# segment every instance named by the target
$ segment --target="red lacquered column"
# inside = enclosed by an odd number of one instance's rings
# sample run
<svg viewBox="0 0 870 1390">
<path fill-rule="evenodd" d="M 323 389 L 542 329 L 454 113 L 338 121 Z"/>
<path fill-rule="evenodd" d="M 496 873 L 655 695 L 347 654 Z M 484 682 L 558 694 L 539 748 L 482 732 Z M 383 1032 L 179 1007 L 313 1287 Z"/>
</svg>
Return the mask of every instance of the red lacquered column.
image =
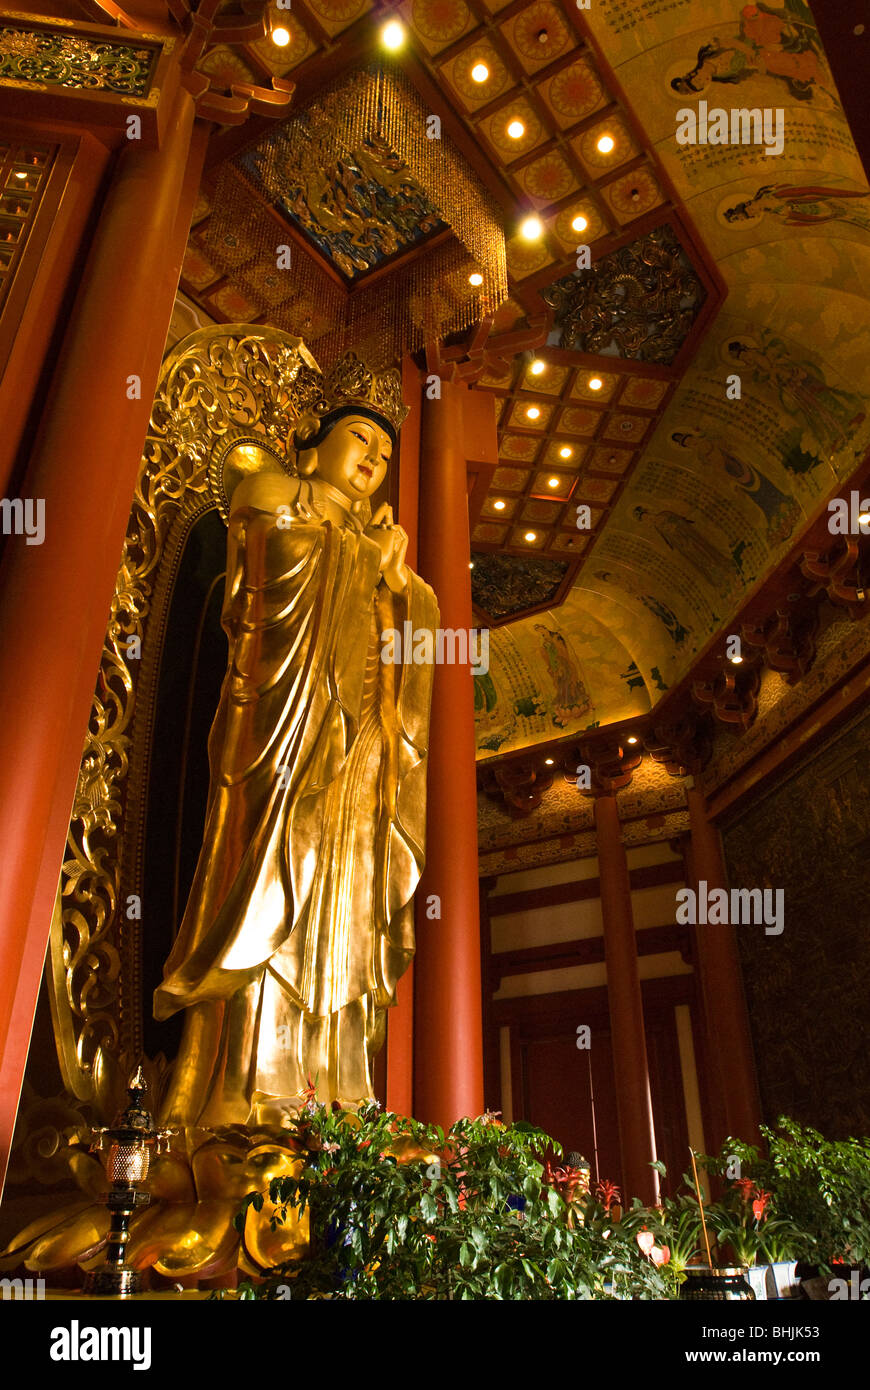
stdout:
<svg viewBox="0 0 870 1390">
<path fill-rule="evenodd" d="M 22 1078 L 52 910 L 109 609 L 189 224 L 191 202 L 205 150 L 205 133 L 193 139 L 194 114 L 191 96 L 180 90 L 160 150 L 123 149 L 100 216 L 22 490 L 24 496 L 45 501 L 44 544 L 28 547 L 22 537 L 9 538 L 0 572 L 0 974 L 0 1174 L 4 1169 Z M 139 378 L 139 398 L 129 382 Z"/>
<path fill-rule="evenodd" d="M 694 928 L 709 1054 L 716 1072 L 725 1113 L 726 1133 L 714 1134 L 712 1147 L 715 1151 L 729 1134 L 752 1143 L 759 1138 L 760 1108 L 756 1074 L 734 928 L 728 924 L 699 924 Z M 693 785 L 688 791 L 691 839 L 691 862 L 695 891 L 700 881 L 706 881 L 708 891 L 726 887 L 726 878 L 718 831 L 708 818 L 705 798 L 699 787 Z"/>
<path fill-rule="evenodd" d="M 595 818 L 610 1021 L 624 1191 L 622 1195 L 627 1203 L 636 1196 L 648 1203 L 658 1201 L 658 1177 L 650 1165 L 656 1154 L 640 981 L 631 900 L 630 881 L 615 795 L 601 793 L 595 797 Z"/>
<path fill-rule="evenodd" d="M 468 666 L 442 664 L 435 668 L 428 778 L 427 865 L 418 893 L 414 1036 L 416 1117 L 446 1127 L 463 1115 L 477 1116 L 483 1110 L 483 1071 L 475 752 L 472 675 Z M 423 400 L 420 481 L 419 570 L 438 596 L 442 629 L 468 629 L 473 626 L 469 567 L 469 530 L 462 404 L 467 387 L 442 380 L 440 400 Z M 440 918 L 429 917 L 433 896 L 440 905 Z"/>
</svg>

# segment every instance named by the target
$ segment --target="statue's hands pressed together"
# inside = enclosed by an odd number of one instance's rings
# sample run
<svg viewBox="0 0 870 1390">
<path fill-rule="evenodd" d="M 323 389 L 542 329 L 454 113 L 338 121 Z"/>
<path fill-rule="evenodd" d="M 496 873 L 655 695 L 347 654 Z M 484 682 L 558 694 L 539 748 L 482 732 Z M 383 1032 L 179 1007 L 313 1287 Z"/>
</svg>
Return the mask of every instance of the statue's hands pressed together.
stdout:
<svg viewBox="0 0 870 1390">
<path fill-rule="evenodd" d="M 380 570 L 385 582 L 392 592 L 400 593 L 408 586 L 408 572 L 405 560 L 408 544 L 408 535 L 402 527 L 394 524 L 392 508 L 384 502 L 378 509 L 365 531 L 366 536 L 377 545 L 381 553 Z"/>
</svg>

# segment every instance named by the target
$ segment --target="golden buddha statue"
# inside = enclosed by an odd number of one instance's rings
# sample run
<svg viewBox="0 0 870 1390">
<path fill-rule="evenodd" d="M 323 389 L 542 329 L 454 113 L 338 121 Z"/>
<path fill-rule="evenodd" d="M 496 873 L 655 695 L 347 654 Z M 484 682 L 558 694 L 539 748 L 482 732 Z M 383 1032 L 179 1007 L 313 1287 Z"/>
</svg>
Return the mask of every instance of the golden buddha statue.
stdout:
<svg viewBox="0 0 870 1390">
<path fill-rule="evenodd" d="M 368 500 L 383 482 L 404 414 L 397 372 L 374 374 L 350 353 L 325 379 L 305 368 L 315 385 L 295 429 L 293 473 L 271 453 L 266 440 L 250 438 L 231 445 L 221 460 L 228 525 L 228 565 L 222 621 L 229 640 L 229 663 L 209 741 L 211 777 L 204 841 L 184 917 L 154 1000 L 158 1020 L 185 1009 L 183 1038 L 161 1120 L 182 1125 L 281 1124 L 301 1105 L 309 1077 L 316 1080 L 318 1099 L 354 1105 L 372 1096 L 371 1059 L 384 1040 L 386 1011 L 414 951 L 412 900 L 424 863 L 426 765 L 432 665 L 384 663 L 380 633 L 410 621 L 417 630 L 438 625 L 435 595 L 405 564 L 407 537 L 385 504 L 372 516 Z"/>
</svg>

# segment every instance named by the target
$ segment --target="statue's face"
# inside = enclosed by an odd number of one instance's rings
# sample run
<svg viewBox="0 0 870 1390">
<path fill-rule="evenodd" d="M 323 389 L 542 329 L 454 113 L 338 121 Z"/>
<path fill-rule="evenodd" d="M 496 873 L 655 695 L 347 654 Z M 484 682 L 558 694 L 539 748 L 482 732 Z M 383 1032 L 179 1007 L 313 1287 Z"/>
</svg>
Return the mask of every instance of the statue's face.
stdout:
<svg viewBox="0 0 870 1390">
<path fill-rule="evenodd" d="M 317 447 L 316 475 L 353 500 L 374 494 L 384 479 L 392 452 L 392 442 L 386 430 L 363 415 L 349 415 L 340 419 Z"/>
</svg>

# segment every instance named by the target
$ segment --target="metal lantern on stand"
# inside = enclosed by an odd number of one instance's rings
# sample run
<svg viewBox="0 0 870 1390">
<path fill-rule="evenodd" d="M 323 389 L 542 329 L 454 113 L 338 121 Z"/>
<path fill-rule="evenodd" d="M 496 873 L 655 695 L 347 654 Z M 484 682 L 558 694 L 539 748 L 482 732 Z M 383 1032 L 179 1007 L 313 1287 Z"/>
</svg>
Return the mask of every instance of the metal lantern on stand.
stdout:
<svg viewBox="0 0 870 1390">
<path fill-rule="evenodd" d="M 93 1131 L 92 1152 L 100 1152 L 108 1146 L 107 1175 L 111 1185 L 103 1199 L 112 1214 L 104 1265 L 86 1275 L 84 1292 L 88 1294 L 110 1294 L 125 1296 L 140 1292 L 142 1273 L 125 1265 L 125 1257 L 131 1218 L 136 1209 L 150 1204 L 150 1195 L 144 1188 L 150 1166 L 152 1148 L 159 1154 L 173 1130 L 155 1130 L 152 1116 L 143 1103 L 147 1086 L 140 1066 L 129 1084 L 127 1107 L 112 1126 Z"/>
</svg>

